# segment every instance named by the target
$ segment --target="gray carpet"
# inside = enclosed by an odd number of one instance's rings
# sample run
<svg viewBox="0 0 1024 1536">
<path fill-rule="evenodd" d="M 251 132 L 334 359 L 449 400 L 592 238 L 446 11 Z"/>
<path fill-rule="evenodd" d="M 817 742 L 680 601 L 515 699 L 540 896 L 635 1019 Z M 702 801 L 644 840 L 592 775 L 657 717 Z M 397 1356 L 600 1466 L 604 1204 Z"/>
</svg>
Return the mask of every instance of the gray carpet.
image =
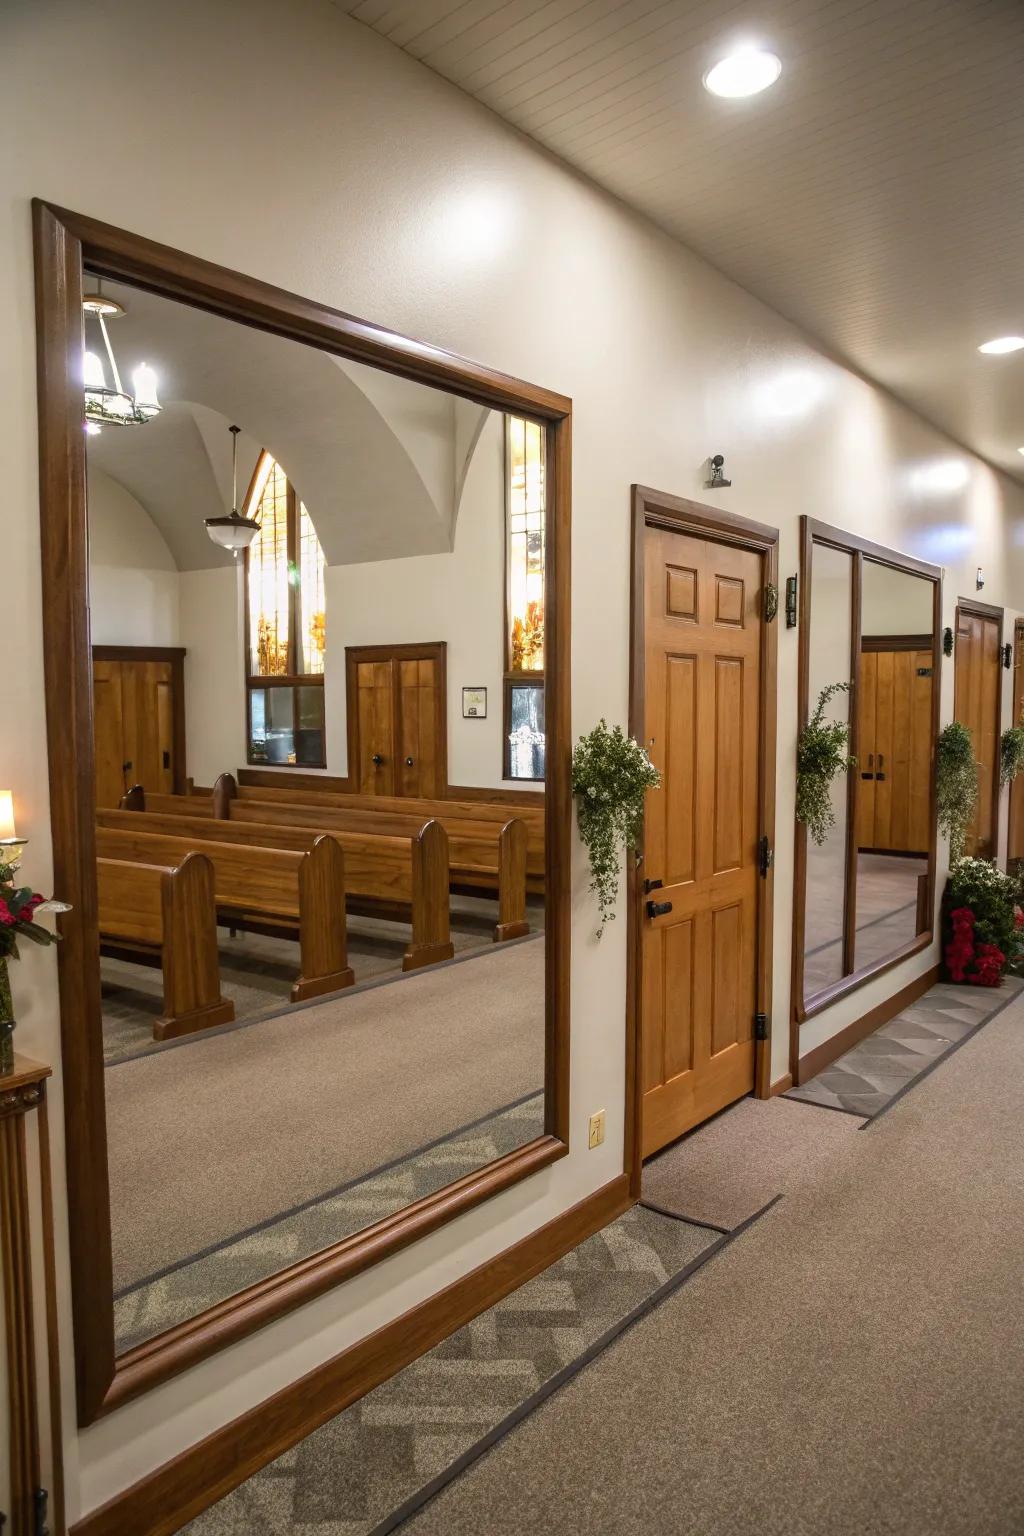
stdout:
<svg viewBox="0 0 1024 1536">
<path fill-rule="evenodd" d="M 1024 1213 L 1024 1133 L 1019 1092 L 1024 1075 L 1024 1004 L 1017 1000 L 862 1133 L 845 1136 L 780 1203 L 427 1505 L 405 1528 L 409 1536 L 573 1536 L 592 1531 L 607 1536 L 1017 1536 L 1024 1530 L 1024 1327 L 1021 1320 Z M 319 1536 L 323 1527 L 282 1516 L 276 1525 L 250 1528 Z"/>
<path fill-rule="evenodd" d="M 401 1521 L 403 1506 L 470 1453 L 581 1356 L 725 1241 L 718 1234 L 636 1207 L 274 1461 L 185 1528 L 196 1536 L 250 1536 L 257 1532 L 309 1533 L 313 1536 L 378 1536 Z M 476 1528 L 475 1536 L 490 1530 L 486 1518 Z"/>
<path fill-rule="evenodd" d="M 464 959 L 243 1025 L 212 1032 L 106 1068 L 105 1079 L 115 1285 L 117 1291 L 338 1187 L 536 1091 L 545 1078 L 544 939 L 540 936 L 489 948 Z"/>
<path fill-rule="evenodd" d="M 379 1220 L 514 1150 L 543 1133 L 544 1095 L 537 1093 L 477 1122 L 305 1204 L 137 1282 L 114 1299 L 114 1328 L 117 1354 L 209 1308 L 217 1302 Z"/>
<path fill-rule="evenodd" d="M 783 1096 L 767 1100 L 745 1099 L 681 1139 L 644 1165 L 642 1200 L 684 1218 L 711 1223 L 726 1231 L 736 1228 L 777 1195 L 788 1192 L 817 1160 L 827 1156 L 836 1142 L 855 1131 L 862 1122 L 854 1117 L 785 1102 Z"/>
<path fill-rule="evenodd" d="M 1008 975 L 998 989 L 940 983 L 889 1022 L 845 1053 L 810 1081 L 788 1091 L 785 1097 L 869 1117 L 881 1113 L 939 1060 L 953 1050 L 1017 996 L 1024 985 L 1020 978 Z"/>
<path fill-rule="evenodd" d="M 219 964 L 222 994 L 235 1004 L 236 1021 L 246 1021 L 286 1007 L 299 962 L 297 941 L 238 931 L 234 937 L 223 926 L 218 932 Z M 160 969 L 103 956 L 101 974 L 104 1062 L 108 1064 L 161 1048 L 152 1035 L 153 1022 L 162 1014 L 162 986 Z M 395 921 L 354 915 L 348 919 L 348 956 L 357 983 L 402 973 L 402 962 L 409 935 L 409 925 Z M 456 955 L 493 944 L 496 904 L 488 899 L 461 896 L 453 900 L 450 935 Z M 544 905 L 541 899 L 531 899 L 528 916 L 535 932 L 544 928 Z"/>
</svg>

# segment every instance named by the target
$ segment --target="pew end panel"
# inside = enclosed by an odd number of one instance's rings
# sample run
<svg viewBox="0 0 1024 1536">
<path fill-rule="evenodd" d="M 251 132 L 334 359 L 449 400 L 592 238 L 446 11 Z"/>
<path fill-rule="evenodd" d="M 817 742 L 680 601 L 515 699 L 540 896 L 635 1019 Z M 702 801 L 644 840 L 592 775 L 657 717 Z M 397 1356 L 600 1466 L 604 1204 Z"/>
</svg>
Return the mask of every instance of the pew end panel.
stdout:
<svg viewBox="0 0 1024 1536">
<path fill-rule="evenodd" d="M 494 942 L 504 942 L 524 936 L 531 931 L 526 909 L 527 831 L 523 821 L 513 818 L 502 828 L 499 839 L 498 872 L 498 893 L 499 919 L 494 932 Z"/>
<path fill-rule="evenodd" d="M 330 835 L 320 835 L 302 858 L 298 871 L 301 971 L 291 990 L 292 1002 L 302 1001 L 344 989 L 354 984 L 355 977 L 347 958 L 345 867 L 344 853 L 340 843 Z"/>
<path fill-rule="evenodd" d="M 451 939 L 449 894 L 450 880 L 448 835 L 438 820 L 429 820 L 411 842 L 413 899 L 412 906 L 412 941 L 403 958 L 403 971 L 408 971 L 455 957 Z"/>
</svg>

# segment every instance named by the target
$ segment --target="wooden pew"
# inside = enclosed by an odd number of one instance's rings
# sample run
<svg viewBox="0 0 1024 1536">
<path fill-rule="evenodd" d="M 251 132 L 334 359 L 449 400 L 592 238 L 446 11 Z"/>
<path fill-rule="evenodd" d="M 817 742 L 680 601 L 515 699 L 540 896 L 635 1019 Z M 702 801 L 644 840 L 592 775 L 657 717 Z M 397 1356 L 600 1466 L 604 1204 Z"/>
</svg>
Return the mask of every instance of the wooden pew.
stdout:
<svg viewBox="0 0 1024 1536">
<path fill-rule="evenodd" d="M 303 852 L 269 848 L 250 849 L 211 839 L 201 839 L 201 850 L 212 868 L 214 898 L 221 920 L 230 923 L 232 916 L 255 929 L 271 932 L 298 927 L 301 969 L 291 989 L 292 1002 L 317 997 L 352 985 L 355 977 L 347 962 L 345 903 L 345 862 L 342 848 L 335 839 L 321 835 Z M 144 818 L 135 812 L 118 812 L 130 825 L 115 829 L 100 823 L 97 830 L 97 851 L 100 857 L 149 864 L 170 864 L 185 860 L 200 839 L 195 836 L 166 835 L 145 829 Z M 211 830 L 214 824 L 197 817 L 196 826 Z"/>
<path fill-rule="evenodd" d="M 308 808 L 233 802 L 231 819 L 227 823 L 205 819 L 202 827 L 193 819 L 146 810 L 148 830 L 195 837 L 204 836 L 233 840 L 235 829 L 243 828 L 252 833 L 238 840 L 251 844 L 305 849 L 319 830 L 333 835 L 350 833 L 359 838 L 418 839 L 423 829 L 417 817 Z M 448 838 L 450 883 L 498 892 L 498 920 L 492 937 L 500 943 L 529 933 L 526 905 L 526 830 L 517 818 L 499 828 L 475 822 L 467 832 L 452 831 Z M 124 812 L 99 812 L 100 826 L 124 826 Z M 354 843 L 349 843 L 348 894 L 358 896 L 351 871 Z M 434 879 L 434 871 L 428 871 L 422 880 Z M 423 901 L 434 899 L 429 891 L 424 891 Z M 429 942 L 429 930 L 424 930 L 423 941 Z"/>
<path fill-rule="evenodd" d="M 153 1024 L 153 1037 L 161 1041 L 231 1022 L 235 1017 L 234 1003 L 222 997 L 220 990 L 213 870 L 210 859 L 200 853 L 189 853 L 174 867 L 123 861 L 101 857 L 97 861 L 99 928 L 103 950 L 151 960 L 159 956 L 163 977 L 163 1014 Z"/>
<path fill-rule="evenodd" d="M 226 818 L 229 813 L 229 803 L 236 796 L 237 788 L 234 778 L 229 772 L 219 776 L 210 792 L 190 792 L 186 794 L 166 794 L 145 790 L 141 784 L 133 785 L 119 801 L 119 810 L 152 810 L 169 813 Z"/>
</svg>

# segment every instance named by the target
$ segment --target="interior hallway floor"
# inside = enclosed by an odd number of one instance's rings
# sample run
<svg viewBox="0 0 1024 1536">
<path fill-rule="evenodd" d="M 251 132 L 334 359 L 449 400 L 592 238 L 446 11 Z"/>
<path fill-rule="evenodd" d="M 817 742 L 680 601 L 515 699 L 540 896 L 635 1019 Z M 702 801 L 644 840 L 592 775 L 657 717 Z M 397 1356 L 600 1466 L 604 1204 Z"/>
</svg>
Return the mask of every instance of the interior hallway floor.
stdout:
<svg viewBox="0 0 1024 1536">
<path fill-rule="evenodd" d="M 719 1234 L 637 1208 L 311 1436 L 188 1526 L 202 1536 L 269 1530 L 300 1536 L 378 1536 L 399 1526 L 411 1536 L 575 1536 L 580 1531 L 650 1536 L 729 1532 L 731 1536 L 875 1536 L 1012 1536 L 1024 1529 L 1024 1334 L 1020 1277 L 1024 1250 L 1024 1142 L 1017 1085 L 1024 1071 L 1024 998 L 1018 996 L 870 1124 L 816 1106 L 746 1101 L 714 1123 L 742 1127 L 757 1166 L 757 1112 L 786 1129 L 777 1144 L 782 1157 L 800 1115 L 817 1145 L 814 1157 L 785 1157 L 782 1197 L 734 1233 Z M 537 1368 L 540 1329 L 569 1356 L 586 1357 L 599 1307 L 607 1317 L 613 1289 L 632 1304 L 645 1297 L 656 1304 L 536 1407 L 512 1381 L 512 1366 Z M 531 1412 L 402 1523 L 417 1499 L 379 1503 L 379 1480 L 389 1469 L 425 1492 L 457 1440 L 480 1435 L 482 1382 L 496 1425 L 517 1393 Z"/>
</svg>

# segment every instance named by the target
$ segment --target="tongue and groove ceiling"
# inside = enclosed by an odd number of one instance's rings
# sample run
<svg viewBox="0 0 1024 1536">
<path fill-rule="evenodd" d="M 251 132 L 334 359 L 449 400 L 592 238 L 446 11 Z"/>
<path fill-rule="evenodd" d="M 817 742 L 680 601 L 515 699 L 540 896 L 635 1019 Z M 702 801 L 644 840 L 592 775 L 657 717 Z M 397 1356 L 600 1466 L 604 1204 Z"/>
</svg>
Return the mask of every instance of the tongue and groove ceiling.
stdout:
<svg viewBox="0 0 1024 1536">
<path fill-rule="evenodd" d="M 765 0 L 759 4 L 697 0 L 334 0 L 340 9 L 383 35 L 636 209 L 957 439 L 1021 480 L 1024 475 L 1024 355 L 980 357 L 976 347 L 988 338 L 1024 332 L 1024 0 Z M 721 56 L 748 39 L 771 48 L 784 62 L 781 80 L 764 94 L 740 102 L 715 99 L 702 88 L 702 74 Z"/>
</svg>

